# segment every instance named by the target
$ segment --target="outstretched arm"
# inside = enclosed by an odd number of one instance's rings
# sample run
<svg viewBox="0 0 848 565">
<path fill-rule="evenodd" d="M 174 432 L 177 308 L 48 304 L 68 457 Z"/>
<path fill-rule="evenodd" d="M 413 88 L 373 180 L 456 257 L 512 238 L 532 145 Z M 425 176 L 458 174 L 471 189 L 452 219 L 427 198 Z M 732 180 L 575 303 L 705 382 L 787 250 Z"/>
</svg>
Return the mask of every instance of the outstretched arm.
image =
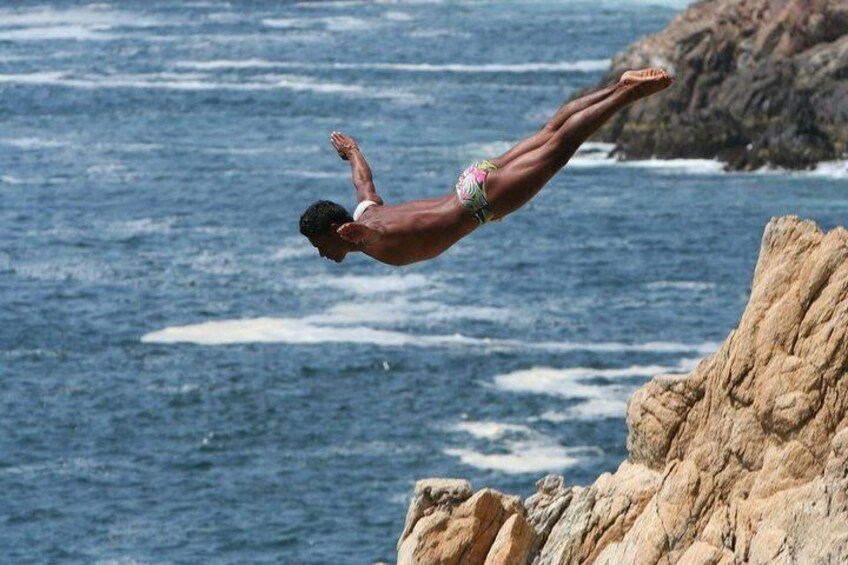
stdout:
<svg viewBox="0 0 848 565">
<path fill-rule="evenodd" d="M 382 206 L 383 200 L 377 193 L 373 181 L 371 170 L 354 139 L 340 132 L 333 132 L 330 137 L 330 141 L 342 159 L 349 161 L 351 166 L 353 183 L 356 189 L 358 202 L 365 200 L 371 200 Z"/>
</svg>

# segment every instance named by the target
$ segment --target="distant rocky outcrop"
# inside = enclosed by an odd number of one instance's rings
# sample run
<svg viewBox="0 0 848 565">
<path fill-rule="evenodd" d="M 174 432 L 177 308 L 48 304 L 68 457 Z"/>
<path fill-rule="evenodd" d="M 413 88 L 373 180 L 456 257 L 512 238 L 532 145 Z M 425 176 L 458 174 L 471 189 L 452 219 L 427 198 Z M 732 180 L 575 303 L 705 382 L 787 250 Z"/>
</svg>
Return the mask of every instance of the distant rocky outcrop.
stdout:
<svg viewBox="0 0 848 565">
<path fill-rule="evenodd" d="M 599 140 L 616 143 L 616 153 L 623 158 L 719 158 L 732 170 L 749 170 L 771 165 L 793 169 L 808 168 L 817 162 L 848 158 L 848 0 L 701 0 L 675 17 L 665 31 L 640 39 L 615 58 L 603 84 L 616 80 L 626 69 L 660 65 L 676 76 L 675 86 L 661 94 L 637 103 L 612 119 L 599 134 Z"/>
<path fill-rule="evenodd" d="M 716 353 L 704 359 L 690 375 L 659 375 L 631 396 L 627 412 L 629 458 L 613 473 L 604 473 L 591 486 L 567 486 L 560 476 L 547 476 L 537 483 L 537 493 L 524 501 L 486 489 L 474 493 L 466 481 L 426 480 L 418 483 L 399 545 L 399 564 L 655 564 L 705 565 L 754 564 L 848 564 L 848 238 L 848 231 L 840 227 L 824 235 L 813 222 L 787 217 L 772 220 L 766 227 L 748 304 L 738 325 Z"/>
</svg>

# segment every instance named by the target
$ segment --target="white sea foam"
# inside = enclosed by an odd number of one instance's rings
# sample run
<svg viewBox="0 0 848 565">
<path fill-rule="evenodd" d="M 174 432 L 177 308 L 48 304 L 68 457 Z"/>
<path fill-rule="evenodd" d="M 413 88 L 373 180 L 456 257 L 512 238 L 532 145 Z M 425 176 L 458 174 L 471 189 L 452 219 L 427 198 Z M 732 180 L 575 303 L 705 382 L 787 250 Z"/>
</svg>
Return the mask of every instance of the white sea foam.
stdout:
<svg viewBox="0 0 848 565">
<path fill-rule="evenodd" d="M 468 39 L 472 37 L 472 33 L 456 29 L 420 28 L 409 31 L 409 35 L 411 38 L 432 39 L 436 39 L 448 37 L 455 39 Z"/>
<path fill-rule="evenodd" d="M 691 371 L 701 359 L 686 358 L 680 361 L 677 366 L 661 366 L 657 365 L 637 366 L 615 369 L 598 369 L 583 367 L 560 369 L 545 367 L 538 367 L 498 376 L 493 381 L 496 389 L 514 392 L 525 392 L 558 396 L 571 399 L 577 399 L 581 402 L 558 412 L 547 412 L 541 415 L 539 419 L 556 422 L 568 421 L 578 419 L 599 419 L 625 416 L 627 399 L 636 386 L 618 384 L 608 385 L 595 385 L 582 382 L 587 379 L 597 377 L 612 379 L 636 376 L 647 377 L 659 374 L 678 373 Z"/>
<path fill-rule="evenodd" d="M 44 149 L 64 147 L 68 145 L 66 142 L 53 139 L 46 139 L 34 137 L 24 137 L 22 138 L 10 138 L 0 139 L 0 143 L 21 149 L 30 150 Z"/>
<path fill-rule="evenodd" d="M 219 23 L 233 23 L 241 21 L 243 19 L 241 15 L 237 13 L 231 12 L 213 12 L 215 13 L 204 14 L 203 16 L 206 20 Z"/>
<path fill-rule="evenodd" d="M 609 156 L 614 149 L 616 144 L 599 142 L 586 142 L 579 147 L 576 153 L 569 163 L 571 165 L 577 164 L 578 165 L 584 164 L 587 166 L 602 164 L 612 164 L 618 161 Z"/>
<path fill-rule="evenodd" d="M 115 558 L 101 559 L 94 561 L 95 565 L 149 565 L 151 562 L 131 556 L 120 556 Z"/>
<path fill-rule="evenodd" d="M 233 5 L 229 2 L 217 0 L 213 1 L 205 1 L 201 0 L 199 1 L 192 1 L 183 3 L 183 5 L 187 7 L 204 8 L 211 8 L 222 9 L 229 8 Z"/>
<path fill-rule="evenodd" d="M 699 281 L 671 281 L 663 280 L 650 282 L 645 285 L 647 289 L 656 290 L 674 289 L 677 290 L 703 291 L 712 290 L 717 287 L 716 283 Z"/>
<path fill-rule="evenodd" d="M 328 8 L 342 8 L 354 6 L 369 5 L 373 4 L 382 5 L 420 5 L 439 4 L 444 3 L 444 0 L 304 0 L 296 3 L 297 8 L 323 9 Z"/>
<path fill-rule="evenodd" d="M 382 16 L 385 19 L 391 21 L 406 22 L 411 21 L 415 19 L 412 15 L 407 12 L 392 10 L 390 10 L 383 13 Z"/>
<path fill-rule="evenodd" d="M 627 167 L 649 169 L 662 173 L 681 173 L 699 175 L 716 175 L 726 173 L 725 164 L 715 159 L 664 159 L 620 160 L 610 154 L 615 148 L 615 144 L 594 142 L 588 142 L 583 144 L 576 154 L 569 162 L 569 166 L 586 168 L 599 167 Z M 810 170 L 790 170 L 771 166 L 767 166 L 757 170 L 756 174 L 785 176 L 812 177 L 840 179 L 848 179 L 848 160 L 819 162 L 816 167 Z"/>
<path fill-rule="evenodd" d="M 712 175 L 724 173 L 724 164 L 717 160 L 705 159 L 657 159 L 635 160 L 620 160 L 609 155 L 614 148 L 614 144 L 598 143 L 587 143 L 569 162 L 569 166 L 585 168 L 606 167 L 621 167 L 650 169 L 660 173 L 672 173 L 677 174 L 681 173 L 699 175 Z"/>
<path fill-rule="evenodd" d="M 159 21 L 132 13 L 113 10 L 107 5 L 95 5 L 91 4 L 85 7 L 60 10 L 42 7 L 29 10 L 8 9 L 0 10 L 0 27 L 40 27 L 70 24 L 89 26 L 106 27 L 149 27 L 162 24 Z"/>
<path fill-rule="evenodd" d="M 176 217 L 169 217 L 160 219 L 148 218 L 117 222 L 111 222 L 105 225 L 105 231 L 120 236 L 127 237 L 160 233 L 166 233 L 170 231 L 176 221 Z"/>
<path fill-rule="evenodd" d="M 299 8 L 317 9 L 338 8 L 346 8 L 350 7 L 375 4 L 380 5 L 422 5 L 443 4 L 446 0 L 302 0 L 295 5 Z M 612 7 L 631 4 L 644 4 L 682 9 L 695 0 L 594 0 L 597 5 L 605 7 Z M 480 3 L 483 0 L 464 0 L 464 3 Z M 456 0 L 451 0 L 456 3 L 463 3 Z"/>
<path fill-rule="evenodd" d="M 191 258 L 191 267 L 197 271 L 217 275 L 238 275 L 244 273 L 246 268 L 246 264 L 235 256 L 233 252 L 216 253 L 205 250 Z"/>
<path fill-rule="evenodd" d="M 123 163 L 111 162 L 99 163 L 87 167 L 86 172 L 88 175 L 101 177 L 108 176 L 119 175 L 127 170 L 127 167 Z"/>
<path fill-rule="evenodd" d="M 778 175 L 782 176 L 786 175 L 798 177 L 812 177 L 838 179 L 848 179 L 848 160 L 840 161 L 827 161 L 818 163 L 815 168 L 808 170 L 790 170 L 771 166 L 767 166 L 757 170 L 755 173 L 765 175 Z"/>
<path fill-rule="evenodd" d="M 186 384 L 178 385 L 151 385 L 146 388 L 146 391 L 160 394 L 173 395 L 182 395 L 191 393 L 199 390 L 201 385 L 190 383 Z"/>
<path fill-rule="evenodd" d="M 225 82 L 210 80 L 205 75 L 192 73 L 161 73 L 69 76 L 65 71 L 41 71 L 32 73 L 0 74 L 0 83 L 7 84 L 42 85 L 84 89 L 126 88 L 198 91 L 234 90 L 238 91 L 287 90 L 298 92 L 308 92 L 328 94 L 339 94 L 362 98 L 385 99 L 411 103 L 419 103 L 428 99 L 402 89 L 386 88 L 368 88 L 358 85 L 321 81 L 308 77 L 296 75 L 266 75 L 253 78 L 258 80 L 243 82 Z"/>
<path fill-rule="evenodd" d="M 612 166 L 651 169 L 661 173 L 680 173 L 704 175 L 720 174 L 724 172 L 724 164 L 717 160 L 711 159 L 655 159 L 633 160 L 620 160 L 610 154 L 615 148 L 615 144 L 595 142 L 588 142 L 583 145 L 569 162 L 569 166 L 587 168 Z"/>
<path fill-rule="evenodd" d="M 236 69 L 270 69 L 343 70 L 375 70 L 420 73 L 459 73 L 482 74 L 502 73 L 507 74 L 519 74 L 545 72 L 594 72 L 604 70 L 609 66 L 609 59 L 550 62 L 458 64 L 460 63 L 435 64 L 431 63 L 383 63 L 379 62 L 363 63 L 309 63 L 290 61 L 271 61 L 260 59 L 234 60 L 184 61 L 174 63 L 178 67 L 205 70 Z"/>
<path fill-rule="evenodd" d="M 314 20 L 303 18 L 270 18 L 262 20 L 262 24 L 268 27 L 280 29 L 297 29 L 308 28 L 316 24 L 319 20 Z"/>
<path fill-rule="evenodd" d="M 620 161 L 619 165 L 627 167 L 654 169 L 660 172 L 682 173 L 702 175 L 712 175 L 725 173 L 724 169 L 725 165 L 719 161 L 714 159 L 648 159 L 646 160 L 640 160 Z"/>
<path fill-rule="evenodd" d="M 62 72 L 50 71 L 40 71 L 42 72 L 24 73 L 0 74 L 0 83 L 13 84 L 50 84 L 60 80 L 64 76 Z"/>
<path fill-rule="evenodd" d="M 322 18 L 322 23 L 327 30 L 335 32 L 354 31 L 365 31 L 373 28 L 374 24 L 364 19 L 348 16 L 340 16 L 336 17 Z"/>
<path fill-rule="evenodd" d="M 587 399 L 560 412 L 549 411 L 542 414 L 538 419 L 555 423 L 577 420 L 597 420 L 611 418 L 622 418 L 626 415 L 627 399 L 633 390 L 621 391 L 616 389 L 609 397 L 601 398 L 596 397 Z"/>
<path fill-rule="evenodd" d="M 481 469 L 498 471 L 509 474 L 536 473 L 546 471 L 558 471 L 575 466 L 586 461 L 587 448 L 567 448 L 547 442 L 526 441 L 513 443 L 508 453 L 502 453 L 488 454 L 470 449 L 456 448 L 449 448 L 444 450 L 445 454 L 459 458 L 464 464 Z"/>
<path fill-rule="evenodd" d="M 89 474 L 98 470 L 103 470 L 95 460 L 88 458 L 69 458 L 46 462 L 20 465 L 8 467 L 0 468 L 0 474 L 32 476 L 45 475 L 60 475 Z"/>
<path fill-rule="evenodd" d="M 0 183 L 10 185 L 15 185 L 28 184 L 27 179 L 13 175 L 0 175 Z"/>
<path fill-rule="evenodd" d="M 443 346 L 462 342 L 468 339 L 460 335 L 452 336 L 418 336 L 402 332 L 376 329 L 364 326 L 322 326 L 310 324 L 299 319 L 269 318 L 258 318 L 245 320 L 231 320 L 168 328 L 142 336 L 141 341 L 147 343 L 191 343 L 203 345 L 219 345 L 243 343 L 279 343 L 302 344 L 344 343 L 370 344 L 380 346 Z"/>
<path fill-rule="evenodd" d="M 616 378 L 639 376 L 645 377 L 672 371 L 675 367 L 655 365 L 635 366 L 616 369 L 601 369 L 586 367 L 559 369 L 547 367 L 536 367 L 497 376 L 494 380 L 496 388 L 508 391 L 557 395 L 569 398 L 597 398 L 602 397 L 609 386 L 599 386 L 586 384 L 580 381 L 593 377 Z"/>
<path fill-rule="evenodd" d="M 189 6 L 193 8 L 216 8 L 220 9 L 225 8 L 232 8 L 233 5 L 229 2 L 224 2 L 221 0 L 197 0 L 192 2 L 186 2 L 183 6 Z"/>
<path fill-rule="evenodd" d="M 348 16 L 335 16 L 333 17 L 301 18 L 273 18 L 263 19 L 262 22 L 264 26 L 279 29 L 305 29 L 315 27 L 320 27 L 332 32 L 359 31 L 369 30 L 374 27 L 374 24 L 365 19 Z"/>
<path fill-rule="evenodd" d="M 419 334 L 373 328 L 365 325 L 326 325 L 313 322 L 308 318 L 276 318 L 264 317 L 258 318 L 215 321 L 181 326 L 173 326 L 143 335 L 140 341 L 148 343 L 192 343 L 202 345 L 221 345 L 247 343 L 277 343 L 300 344 L 345 343 L 368 344 L 381 347 L 409 346 L 430 348 L 435 347 L 463 347 L 475 352 L 540 350 L 553 352 L 574 351 L 618 352 L 638 351 L 655 352 L 713 352 L 716 344 L 691 344 L 660 342 L 636 344 L 614 343 L 534 342 L 517 340 L 471 337 L 460 334 L 445 335 L 433 334 Z M 237 270 L 237 265 L 233 264 L 230 268 Z"/>
<path fill-rule="evenodd" d="M 510 433 L 532 434 L 533 432 L 529 427 L 522 425 L 494 422 L 490 421 L 484 422 L 464 421 L 451 426 L 448 430 L 467 433 L 477 438 L 492 440 L 499 439 Z"/>
<path fill-rule="evenodd" d="M 32 27 L 17 29 L 10 29 L 0 30 L 0 41 L 33 41 L 56 40 L 97 41 L 113 40 L 116 36 L 102 31 L 92 29 L 87 27 L 76 25 L 62 25 L 60 26 Z"/>
<path fill-rule="evenodd" d="M 494 470 L 509 474 L 535 473 L 543 471 L 559 471 L 584 462 L 588 459 L 602 454 L 601 450 L 591 447 L 566 447 L 559 444 L 549 437 L 526 426 L 499 422 L 462 422 L 452 427 L 450 431 L 467 433 L 479 439 L 483 439 L 493 443 L 495 453 L 487 453 L 467 448 L 446 448 L 444 454 L 459 458 L 463 463 L 481 469 Z"/>
<path fill-rule="evenodd" d="M 284 261 L 290 259 L 308 256 L 314 254 L 315 250 L 309 245 L 304 242 L 303 244 L 291 244 L 277 249 L 271 254 L 271 259 L 275 261 Z"/>
<path fill-rule="evenodd" d="M 616 353 L 621 352 L 650 352 L 667 353 L 686 352 L 713 353 L 717 348 L 718 344 L 711 342 L 706 342 L 694 344 L 688 344 L 676 342 L 656 342 L 634 343 L 604 342 L 591 343 L 579 342 L 540 342 L 525 345 L 529 348 L 561 352 L 572 351 L 583 351 Z"/>
<path fill-rule="evenodd" d="M 12 360 L 31 358 L 57 358 L 64 354 L 61 349 L 32 348 L 24 348 L 22 349 L 7 350 L 0 352 L 0 353 L 5 359 Z M 4 258 L 0 258 L 0 271 L 9 267 Z"/>
<path fill-rule="evenodd" d="M 145 153 L 163 149 L 165 146 L 155 143 L 147 143 L 142 142 L 138 143 L 96 144 L 99 146 L 108 149 L 133 153 Z"/>
<path fill-rule="evenodd" d="M 848 160 L 844 161 L 830 161 L 818 163 L 815 169 L 807 173 L 813 176 L 817 176 L 829 178 L 844 179 L 848 179 Z"/>
<path fill-rule="evenodd" d="M 345 275 L 331 278 L 323 277 L 315 279 L 301 280 L 298 284 L 306 288 L 329 287 L 359 295 L 371 295 L 404 292 L 438 287 L 438 283 L 420 274 L 389 274 L 391 275 L 373 276 Z"/>
<path fill-rule="evenodd" d="M 442 64 L 420 63 L 365 63 L 335 64 L 333 68 L 342 69 L 392 70 L 397 71 L 423 73 L 443 73 L 496 74 L 520 74 L 546 72 L 593 72 L 606 69 L 609 65 L 609 60 L 590 60 L 570 62 L 566 61 L 545 63 L 538 62 L 522 63 L 502 63 L 460 64 L 456 63 Z"/>
<path fill-rule="evenodd" d="M 145 28 L 162 24 L 157 21 L 131 13 L 113 10 L 106 6 L 89 5 L 84 7 L 61 10 L 55 10 L 51 8 L 39 8 L 28 10 L 5 9 L 0 11 L 0 41 L 33 41 L 56 40 L 95 41 L 112 40 L 119 36 L 109 31 L 118 28 Z"/>
</svg>

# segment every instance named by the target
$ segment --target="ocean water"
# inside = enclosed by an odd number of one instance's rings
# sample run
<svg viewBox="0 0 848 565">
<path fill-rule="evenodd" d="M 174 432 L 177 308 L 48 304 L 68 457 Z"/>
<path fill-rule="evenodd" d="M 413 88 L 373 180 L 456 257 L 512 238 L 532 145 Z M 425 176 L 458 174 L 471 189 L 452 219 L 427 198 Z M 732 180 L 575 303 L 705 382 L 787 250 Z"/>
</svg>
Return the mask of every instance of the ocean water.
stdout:
<svg viewBox="0 0 848 565">
<path fill-rule="evenodd" d="M 563 474 L 568 484 L 587 484 L 625 458 L 627 395 L 656 373 L 689 371 L 728 335 L 745 305 L 764 224 L 774 215 L 794 214 L 815 219 L 826 229 L 846 222 L 848 186 L 844 163 L 830 163 L 811 173 L 728 174 L 712 161 L 612 162 L 598 144 L 589 145 L 535 200 L 505 221 L 479 230 L 435 261 L 396 269 L 351 255 L 341 266 L 325 262 L 296 231 L 300 212 L 316 198 L 354 203 L 347 169 L 326 141 L 334 128 L 356 136 L 371 162 L 378 188 L 388 203 L 444 194 L 469 160 L 494 156 L 539 126 L 572 91 L 596 83 L 615 53 L 640 35 L 662 29 L 684 2 L 646 1 L 352 1 L 236 2 L 2 3 L 0 24 L 0 563 L 367 563 L 392 560 L 414 480 L 434 476 L 458 477 L 526 497 L 546 472 Z"/>
</svg>

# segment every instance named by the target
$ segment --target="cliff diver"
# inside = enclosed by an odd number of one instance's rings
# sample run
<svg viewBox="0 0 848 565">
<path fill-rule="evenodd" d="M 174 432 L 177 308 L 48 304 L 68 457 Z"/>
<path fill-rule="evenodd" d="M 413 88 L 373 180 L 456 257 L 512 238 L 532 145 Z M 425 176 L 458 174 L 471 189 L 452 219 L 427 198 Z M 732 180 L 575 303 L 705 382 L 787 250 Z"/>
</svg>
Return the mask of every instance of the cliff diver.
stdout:
<svg viewBox="0 0 848 565">
<path fill-rule="evenodd" d="M 665 70 L 650 68 L 625 72 L 616 83 L 564 104 L 540 130 L 499 157 L 477 161 L 461 173 L 454 189 L 445 196 L 393 205 L 384 204 L 374 185 L 370 168 L 355 140 L 341 132 L 333 132 L 329 139 L 340 157 L 350 163 L 358 203 L 352 215 L 339 204 L 324 200 L 313 203 L 300 217 L 300 231 L 325 258 L 340 263 L 350 252 L 361 252 L 383 263 L 400 266 L 434 258 L 484 223 L 500 220 L 525 204 L 565 165 L 583 142 L 618 111 L 636 101 L 668 88 L 674 80 Z"/>
</svg>

